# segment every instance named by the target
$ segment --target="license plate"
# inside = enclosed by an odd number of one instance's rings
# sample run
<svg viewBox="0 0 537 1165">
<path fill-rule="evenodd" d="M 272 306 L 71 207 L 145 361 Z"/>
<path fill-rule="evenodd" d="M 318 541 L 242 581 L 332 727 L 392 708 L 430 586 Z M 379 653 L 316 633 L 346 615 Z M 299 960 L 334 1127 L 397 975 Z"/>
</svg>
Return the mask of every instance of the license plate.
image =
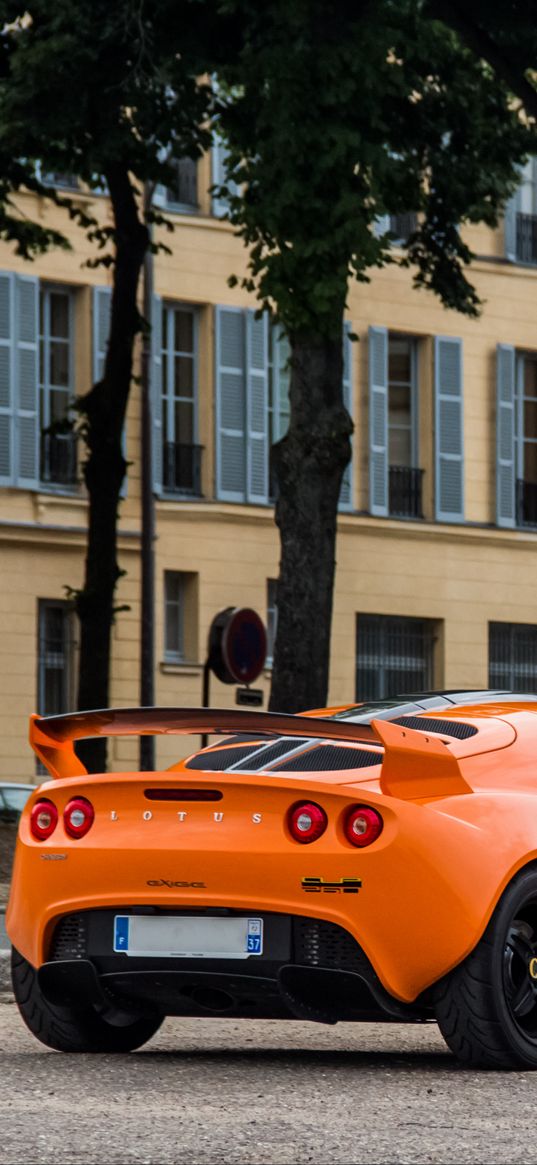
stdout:
<svg viewBox="0 0 537 1165">
<path fill-rule="evenodd" d="M 228 918 L 215 917 L 147 916 L 116 916 L 114 920 L 114 951 L 137 957 L 203 958 L 218 959 L 243 959 L 263 953 L 263 919 L 248 917 Z"/>
</svg>

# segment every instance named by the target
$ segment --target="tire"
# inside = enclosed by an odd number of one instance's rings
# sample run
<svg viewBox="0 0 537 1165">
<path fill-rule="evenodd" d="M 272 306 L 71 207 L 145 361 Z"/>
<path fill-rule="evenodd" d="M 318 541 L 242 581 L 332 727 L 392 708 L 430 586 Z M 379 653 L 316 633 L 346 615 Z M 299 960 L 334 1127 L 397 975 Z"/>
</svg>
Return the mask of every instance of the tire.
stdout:
<svg viewBox="0 0 537 1165">
<path fill-rule="evenodd" d="M 23 1020 L 33 1035 L 49 1048 L 64 1052 L 103 1053 L 124 1053 L 138 1048 L 150 1039 L 160 1027 L 163 1017 L 159 1015 L 146 1015 L 121 1024 L 109 1022 L 91 1005 L 82 1009 L 55 1006 L 47 1002 L 40 989 L 35 969 L 19 952 L 12 948 L 11 968 L 14 995 Z"/>
<path fill-rule="evenodd" d="M 533 866 L 519 874 L 505 890 L 483 936 L 471 954 L 437 985 L 435 1001 L 436 1018 L 444 1039 L 457 1058 L 467 1065 L 499 1069 L 537 1069 L 537 870 Z"/>
</svg>

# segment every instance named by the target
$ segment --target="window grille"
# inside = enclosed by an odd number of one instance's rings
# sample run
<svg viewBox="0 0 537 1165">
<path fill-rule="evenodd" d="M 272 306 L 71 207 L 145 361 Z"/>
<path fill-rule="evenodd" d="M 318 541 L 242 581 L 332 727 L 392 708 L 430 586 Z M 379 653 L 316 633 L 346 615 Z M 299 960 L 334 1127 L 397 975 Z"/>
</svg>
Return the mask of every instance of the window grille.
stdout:
<svg viewBox="0 0 537 1165">
<path fill-rule="evenodd" d="M 530 692 L 537 691 L 537 626 L 526 624 L 489 623 L 489 688 Z"/>
<path fill-rule="evenodd" d="M 356 700 L 361 701 L 381 700 L 402 694 L 430 690 L 433 686 L 434 643 L 434 621 L 401 617 L 370 615 L 357 615 L 356 683 Z"/>
</svg>

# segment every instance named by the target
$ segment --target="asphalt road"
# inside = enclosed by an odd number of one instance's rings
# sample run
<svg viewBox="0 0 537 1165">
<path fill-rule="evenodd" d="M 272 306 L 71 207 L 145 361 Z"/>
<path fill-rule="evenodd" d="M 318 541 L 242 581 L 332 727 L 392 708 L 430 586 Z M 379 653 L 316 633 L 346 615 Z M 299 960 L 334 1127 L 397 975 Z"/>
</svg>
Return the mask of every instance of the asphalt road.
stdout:
<svg viewBox="0 0 537 1165">
<path fill-rule="evenodd" d="M 306 1163 L 468 1163 L 537 1162 L 537 1073 L 485 1073 L 461 1069 L 447 1051 L 435 1026 L 343 1025 L 328 1028 L 300 1023 L 169 1020 L 146 1048 L 128 1056 L 67 1056 L 45 1050 L 23 1027 L 13 1002 L 0 1003 L 0 1161 L 5 1165 L 53 1163 L 76 1165 L 144 1165 L 292 1165 Z"/>
</svg>

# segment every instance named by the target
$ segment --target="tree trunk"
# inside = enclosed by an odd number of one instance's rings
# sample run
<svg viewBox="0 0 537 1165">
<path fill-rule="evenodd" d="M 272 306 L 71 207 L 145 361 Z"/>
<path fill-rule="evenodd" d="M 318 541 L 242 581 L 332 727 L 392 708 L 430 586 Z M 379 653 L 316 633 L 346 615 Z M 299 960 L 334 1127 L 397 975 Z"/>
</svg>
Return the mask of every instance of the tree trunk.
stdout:
<svg viewBox="0 0 537 1165">
<path fill-rule="evenodd" d="M 350 441 L 352 422 L 343 404 L 342 389 L 343 364 L 342 341 L 326 340 L 310 333 L 291 336 L 290 426 L 286 437 L 273 448 L 273 461 L 278 487 L 276 522 L 280 530 L 281 556 L 278 586 L 278 624 L 274 655 L 270 710 L 294 712 L 325 705 L 327 696 L 338 503 L 343 472 L 351 456 Z"/>
<path fill-rule="evenodd" d="M 139 220 L 136 201 L 127 170 L 118 166 L 106 174 L 114 216 L 115 236 L 115 256 L 110 335 L 103 379 L 95 384 L 80 405 L 86 424 L 85 439 L 89 451 L 84 467 L 84 475 L 89 497 L 89 525 L 84 584 L 76 599 L 76 608 L 80 623 L 80 651 L 78 705 L 79 710 L 108 707 L 111 633 L 114 616 L 114 594 L 120 572 L 117 561 L 117 521 L 120 490 L 127 469 L 122 449 L 122 438 L 131 381 L 134 337 L 139 329 L 137 292 L 140 273 L 148 241 L 147 227 Z M 107 741 L 99 738 L 81 742 L 76 751 L 91 772 L 106 770 Z"/>
</svg>

